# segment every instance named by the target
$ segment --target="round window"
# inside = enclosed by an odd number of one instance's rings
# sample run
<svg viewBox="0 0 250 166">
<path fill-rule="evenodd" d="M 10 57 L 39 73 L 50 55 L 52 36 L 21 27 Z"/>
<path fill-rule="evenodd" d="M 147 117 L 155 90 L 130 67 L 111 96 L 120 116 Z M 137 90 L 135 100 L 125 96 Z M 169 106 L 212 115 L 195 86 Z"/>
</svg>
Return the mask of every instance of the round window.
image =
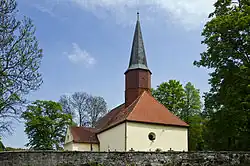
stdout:
<svg viewBox="0 0 250 166">
<path fill-rule="evenodd" d="M 156 137 L 155 133 L 151 132 L 151 134 L 150 132 L 148 136 L 149 140 L 153 141 L 157 138 Z"/>
</svg>

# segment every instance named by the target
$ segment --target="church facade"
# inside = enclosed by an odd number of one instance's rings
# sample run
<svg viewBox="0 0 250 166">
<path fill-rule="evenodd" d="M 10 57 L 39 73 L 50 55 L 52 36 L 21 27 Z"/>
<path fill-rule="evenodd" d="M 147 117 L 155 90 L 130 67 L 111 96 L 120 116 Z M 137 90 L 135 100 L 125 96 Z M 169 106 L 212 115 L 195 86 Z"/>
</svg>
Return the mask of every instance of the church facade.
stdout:
<svg viewBox="0 0 250 166">
<path fill-rule="evenodd" d="M 128 69 L 125 72 L 125 102 L 112 110 L 97 122 L 95 128 L 81 127 L 69 127 L 66 135 L 64 147 L 65 150 L 74 151 L 128 151 L 132 150 L 137 151 L 154 151 L 159 150 L 166 151 L 170 150 L 179 151 L 188 151 L 188 124 L 187 124 L 169 111 L 166 107 L 157 101 L 150 93 L 151 85 L 151 72 L 148 67 L 139 18 L 139 14 L 138 14 L 130 58 Z"/>
</svg>

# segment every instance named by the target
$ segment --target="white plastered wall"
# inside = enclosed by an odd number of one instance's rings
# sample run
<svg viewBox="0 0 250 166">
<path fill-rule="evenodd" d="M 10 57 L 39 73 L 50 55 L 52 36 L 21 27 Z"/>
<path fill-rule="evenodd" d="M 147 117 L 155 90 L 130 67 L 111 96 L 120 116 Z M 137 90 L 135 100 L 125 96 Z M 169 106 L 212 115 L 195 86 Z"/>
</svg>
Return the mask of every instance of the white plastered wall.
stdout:
<svg viewBox="0 0 250 166">
<path fill-rule="evenodd" d="M 175 151 L 188 151 L 188 129 L 184 127 L 166 126 L 162 125 L 148 124 L 131 122 L 127 122 L 127 151 L 128 151 L 132 148 L 136 151 L 154 151 L 158 148 L 162 150 L 162 151 L 166 151 L 170 150 L 170 148 Z M 150 141 L 148 137 L 148 136 L 150 132 L 151 132 L 155 133 L 156 137 L 155 141 Z"/>
<path fill-rule="evenodd" d="M 101 133 L 97 135 L 100 143 L 100 151 L 109 151 L 107 150 L 114 151 L 125 151 L 125 123 L 122 123 Z"/>
</svg>

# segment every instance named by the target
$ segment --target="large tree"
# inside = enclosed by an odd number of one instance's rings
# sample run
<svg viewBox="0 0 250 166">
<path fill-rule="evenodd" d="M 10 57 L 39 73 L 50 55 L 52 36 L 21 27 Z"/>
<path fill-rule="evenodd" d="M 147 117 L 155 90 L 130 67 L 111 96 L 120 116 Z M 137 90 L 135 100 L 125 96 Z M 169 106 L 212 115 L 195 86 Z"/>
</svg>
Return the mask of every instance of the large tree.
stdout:
<svg viewBox="0 0 250 166">
<path fill-rule="evenodd" d="M 182 85 L 179 81 L 175 80 L 170 80 L 167 82 L 163 82 L 162 84 L 158 85 L 156 89 L 152 89 L 152 94 L 156 99 L 177 116 L 181 116 L 181 113 L 183 108 L 185 104 L 185 93 L 184 89 Z"/>
<path fill-rule="evenodd" d="M 64 141 L 66 130 L 68 126 L 72 125 L 72 116 L 69 114 L 64 113 L 60 104 L 56 102 L 52 101 L 43 101 L 37 100 L 27 107 L 27 109 L 22 115 L 22 116 L 25 120 L 25 131 L 28 136 L 29 141 L 27 145 L 28 146 L 32 149 L 45 150 L 61 149 Z"/>
<path fill-rule="evenodd" d="M 185 85 L 184 89 L 185 93 L 185 103 L 183 108 L 181 117 L 187 122 L 189 122 L 189 121 L 188 117 L 198 115 L 200 116 L 201 115 L 202 105 L 201 101 L 200 92 L 198 88 L 197 90 L 191 82 L 189 82 Z"/>
<path fill-rule="evenodd" d="M 90 97 L 87 104 L 88 106 L 89 123 L 89 125 L 92 127 L 94 127 L 96 123 L 99 119 L 100 118 L 106 114 L 107 112 L 107 105 L 105 101 L 102 97 L 92 96 L 90 96 Z"/>
<path fill-rule="evenodd" d="M 210 138 L 206 139 L 210 141 L 210 148 L 218 150 L 249 150 L 250 134 L 250 55 L 250 30 L 249 26 L 250 18 L 250 0 L 216 0 L 218 1 L 214 4 L 215 10 L 209 15 L 210 21 L 207 22 L 202 33 L 204 40 L 201 42 L 207 46 L 207 50 L 201 54 L 201 58 L 199 61 L 195 61 L 194 64 L 199 67 L 202 66 L 213 70 L 209 82 L 211 86 L 210 92 L 206 94 L 205 101 L 205 107 L 206 113 L 211 119 L 208 123 L 209 136 L 215 141 L 212 143 Z"/>
<path fill-rule="evenodd" d="M 66 96 L 66 95 L 61 96 L 59 101 L 61 104 L 63 108 L 64 112 L 68 113 L 75 116 L 80 127 L 81 126 L 87 126 L 94 127 L 95 124 L 98 119 L 107 113 L 107 104 L 103 98 L 98 96 L 93 96 L 84 92 L 76 92 L 70 96 Z"/>
<path fill-rule="evenodd" d="M 87 125 L 89 121 L 88 120 L 88 110 L 87 112 L 88 106 L 89 94 L 88 94 L 84 92 L 76 92 L 71 96 L 70 100 L 70 104 L 71 108 L 75 111 L 78 116 L 78 120 L 79 126 L 85 126 Z"/>
<path fill-rule="evenodd" d="M 16 17 L 17 12 L 17 5 L 15 0 L 1 0 L 0 3 L 0 134 L 2 134 L 7 131 L 7 132 L 11 132 L 11 123 L 14 119 L 18 119 L 21 112 L 20 108 L 25 102 L 24 96 L 31 91 L 38 89 L 42 82 L 41 74 L 38 71 L 40 63 L 42 56 L 42 50 L 39 48 L 37 40 L 35 36 L 35 28 L 30 19 L 26 17 L 22 20 L 18 20 Z"/>
<path fill-rule="evenodd" d="M 203 120 L 201 115 L 202 111 L 202 105 L 201 100 L 200 93 L 199 89 L 196 89 L 194 85 L 190 82 L 189 82 L 185 85 L 184 89 L 185 93 L 185 104 L 182 110 L 181 118 L 189 124 L 189 130 L 188 134 L 189 138 L 189 150 L 201 150 L 204 148 L 203 131 Z"/>
</svg>

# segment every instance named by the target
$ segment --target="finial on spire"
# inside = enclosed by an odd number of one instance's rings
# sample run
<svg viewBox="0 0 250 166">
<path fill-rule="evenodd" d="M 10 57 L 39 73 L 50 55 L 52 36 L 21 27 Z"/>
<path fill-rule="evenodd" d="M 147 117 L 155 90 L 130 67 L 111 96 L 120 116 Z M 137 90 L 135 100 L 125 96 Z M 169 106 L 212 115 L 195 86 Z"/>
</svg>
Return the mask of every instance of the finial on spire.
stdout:
<svg viewBox="0 0 250 166">
<path fill-rule="evenodd" d="M 137 13 L 137 21 L 139 21 L 139 10 Z"/>
</svg>

